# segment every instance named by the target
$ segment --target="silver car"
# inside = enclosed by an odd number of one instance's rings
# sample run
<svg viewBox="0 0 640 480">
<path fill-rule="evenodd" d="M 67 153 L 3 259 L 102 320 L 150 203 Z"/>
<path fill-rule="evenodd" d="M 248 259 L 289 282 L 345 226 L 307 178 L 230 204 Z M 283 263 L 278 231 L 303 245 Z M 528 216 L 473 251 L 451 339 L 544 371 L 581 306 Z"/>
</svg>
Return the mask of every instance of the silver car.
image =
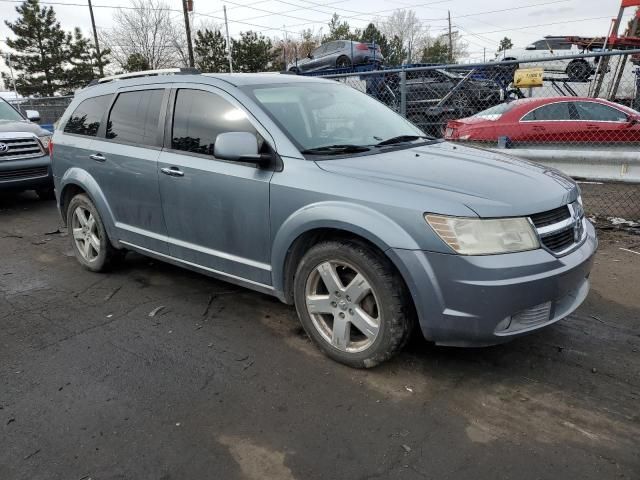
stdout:
<svg viewBox="0 0 640 480">
<path fill-rule="evenodd" d="M 305 58 L 297 59 L 288 66 L 288 71 L 296 73 L 309 72 L 337 68 L 348 68 L 353 66 L 362 64 L 375 63 L 379 64 L 383 63 L 384 59 L 379 46 L 373 43 L 369 43 L 347 40 L 339 40 L 326 43 L 316 48 Z"/>
<path fill-rule="evenodd" d="M 53 138 L 53 170 L 59 210 L 69 229 L 71 245 L 80 264 L 97 273 L 115 265 L 128 249 L 274 296 L 296 307 L 302 326 L 319 347 L 333 359 L 355 367 L 373 367 L 403 348 L 415 326 L 426 338 L 440 345 L 479 346 L 501 343 L 556 322 L 573 312 L 586 298 L 597 241 L 594 228 L 585 217 L 577 184 L 557 171 L 508 156 L 431 139 L 399 115 L 367 95 L 338 82 L 299 76 L 260 74 L 182 75 L 113 80 L 81 91 L 65 113 Z"/>
</svg>

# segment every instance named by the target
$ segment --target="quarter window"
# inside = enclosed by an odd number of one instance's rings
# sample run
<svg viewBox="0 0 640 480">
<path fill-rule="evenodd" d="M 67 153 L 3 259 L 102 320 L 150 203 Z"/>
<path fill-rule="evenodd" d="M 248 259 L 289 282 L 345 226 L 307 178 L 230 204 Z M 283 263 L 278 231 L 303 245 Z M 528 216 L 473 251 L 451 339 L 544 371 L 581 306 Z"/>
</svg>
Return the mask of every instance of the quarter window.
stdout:
<svg viewBox="0 0 640 480">
<path fill-rule="evenodd" d="M 107 108 L 112 95 L 104 95 L 87 99 L 81 102 L 68 119 L 63 131 L 67 133 L 96 137 L 104 112 Z"/>
<path fill-rule="evenodd" d="M 554 121 L 575 119 L 575 114 L 572 116 L 570 109 L 569 102 L 559 102 L 546 105 L 538 108 L 528 113 L 522 120 L 525 121 Z"/>
<path fill-rule="evenodd" d="M 575 102 L 575 106 L 577 110 L 580 120 L 591 121 L 598 121 L 621 122 L 627 121 L 627 115 L 619 110 L 596 102 Z"/>
<path fill-rule="evenodd" d="M 163 89 L 135 91 L 120 93 L 117 98 L 111 110 L 107 124 L 106 138 L 123 142 L 147 145 L 158 145 L 159 121 L 164 91 Z"/>
<path fill-rule="evenodd" d="M 207 155 L 213 155 L 216 137 L 221 133 L 230 132 L 248 132 L 258 134 L 251 124 L 243 110 L 236 107 L 218 95 L 209 92 L 185 89 L 180 89 L 177 94 L 174 112 L 172 136 L 172 149 Z"/>
</svg>

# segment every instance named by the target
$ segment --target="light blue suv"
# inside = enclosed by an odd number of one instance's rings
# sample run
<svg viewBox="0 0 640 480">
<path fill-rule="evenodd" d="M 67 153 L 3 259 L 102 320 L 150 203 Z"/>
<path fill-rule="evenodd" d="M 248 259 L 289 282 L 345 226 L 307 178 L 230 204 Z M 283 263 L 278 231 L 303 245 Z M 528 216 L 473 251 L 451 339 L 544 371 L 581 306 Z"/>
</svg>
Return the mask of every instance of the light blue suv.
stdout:
<svg viewBox="0 0 640 480">
<path fill-rule="evenodd" d="M 64 115 L 53 138 L 53 168 L 57 200 L 79 262 L 92 271 L 103 271 L 131 250 L 272 295 L 296 307 L 305 331 L 331 358 L 355 367 L 373 367 L 400 350 L 417 324 L 426 338 L 441 345 L 474 346 L 497 344 L 556 322 L 578 308 L 589 291 L 588 279 L 597 245 L 594 228 L 585 218 L 578 186 L 560 172 L 507 156 L 427 138 L 416 127 L 374 99 L 339 82 L 279 74 L 171 74 L 127 79 L 114 77 L 80 92 Z"/>
</svg>

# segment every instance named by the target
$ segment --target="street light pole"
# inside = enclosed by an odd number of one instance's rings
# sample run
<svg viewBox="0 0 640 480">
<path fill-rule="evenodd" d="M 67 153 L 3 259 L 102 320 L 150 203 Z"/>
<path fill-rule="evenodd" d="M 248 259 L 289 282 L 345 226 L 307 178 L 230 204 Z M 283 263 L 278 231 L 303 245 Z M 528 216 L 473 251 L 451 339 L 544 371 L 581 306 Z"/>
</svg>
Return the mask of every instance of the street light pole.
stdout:
<svg viewBox="0 0 640 480">
<path fill-rule="evenodd" d="M 192 42 L 190 25 L 188 11 L 187 0 L 182 0 L 186 33 L 187 39 L 188 54 L 189 60 L 189 65 L 191 68 L 195 67 L 194 57 L 193 50 Z"/>
<path fill-rule="evenodd" d="M 90 13 L 90 17 L 93 31 L 95 48 L 96 50 L 96 58 L 100 76 L 104 77 L 103 63 L 102 60 L 98 38 L 94 17 L 94 15 L 91 0 L 88 0 L 88 4 Z"/>
</svg>

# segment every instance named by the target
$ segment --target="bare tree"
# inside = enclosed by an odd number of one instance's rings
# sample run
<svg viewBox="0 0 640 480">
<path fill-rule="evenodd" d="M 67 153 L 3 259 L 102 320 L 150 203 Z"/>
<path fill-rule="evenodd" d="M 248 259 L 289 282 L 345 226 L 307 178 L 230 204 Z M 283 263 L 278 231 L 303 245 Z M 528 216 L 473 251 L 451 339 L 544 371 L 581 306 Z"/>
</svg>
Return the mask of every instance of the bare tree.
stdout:
<svg viewBox="0 0 640 480">
<path fill-rule="evenodd" d="M 402 43 L 402 47 L 407 51 L 408 55 L 407 62 L 415 61 L 419 58 L 422 51 L 429 43 L 430 38 L 428 28 L 418 19 L 414 10 L 406 9 L 397 9 L 389 17 L 383 20 L 378 19 L 375 23 L 379 30 L 388 38 L 392 38 L 397 37 Z"/>
<path fill-rule="evenodd" d="M 114 63 L 125 69 L 131 64 L 129 59 L 136 58 L 144 60 L 143 64 L 147 65 L 151 69 L 167 68 L 188 65 L 186 50 L 186 37 L 176 13 L 172 11 L 168 5 L 161 0 L 132 0 L 131 4 L 132 8 L 116 10 L 113 17 L 114 28 L 101 31 L 101 42 L 111 50 L 111 56 Z"/>
</svg>

